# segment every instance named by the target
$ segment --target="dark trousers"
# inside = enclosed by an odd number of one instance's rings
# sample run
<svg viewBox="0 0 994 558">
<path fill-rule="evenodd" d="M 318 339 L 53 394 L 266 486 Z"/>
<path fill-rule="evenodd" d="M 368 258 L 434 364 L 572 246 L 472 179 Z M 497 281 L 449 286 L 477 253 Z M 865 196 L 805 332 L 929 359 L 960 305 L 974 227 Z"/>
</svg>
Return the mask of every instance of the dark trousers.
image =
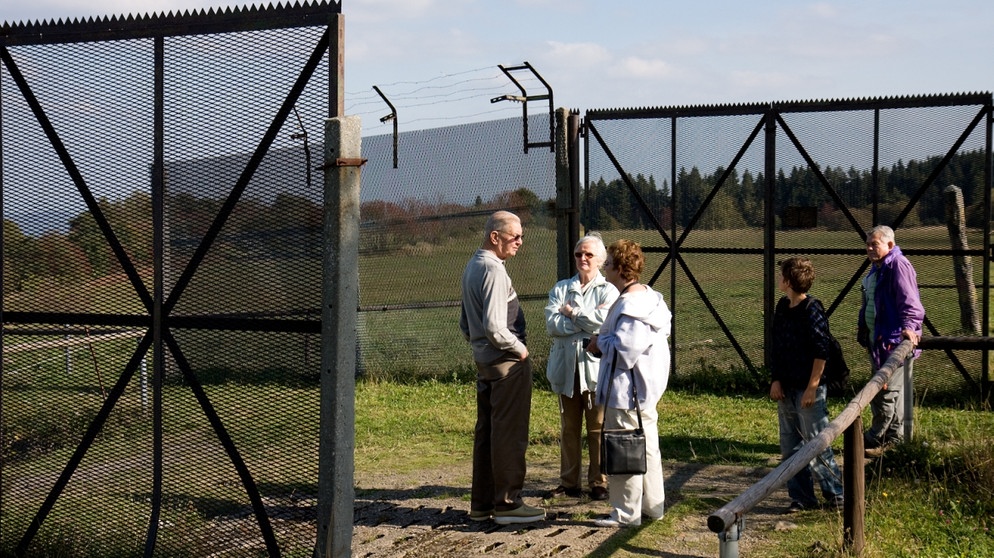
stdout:
<svg viewBox="0 0 994 558">
<path fill-rule="evenodd" d="M 477 420 L 474 439 L 471 509 L 479 511 L 493 509 L 500 511 L 514 509 L 522 505 L 521 494 L 526 471 L 525 456 L 528 443 L 532 380 L 532 362 L 527 359 L 523 361 L 513 360 L 502 360 L 488 364 L 477 363 L 478 372 L 477 389 Z"/>
</svg>

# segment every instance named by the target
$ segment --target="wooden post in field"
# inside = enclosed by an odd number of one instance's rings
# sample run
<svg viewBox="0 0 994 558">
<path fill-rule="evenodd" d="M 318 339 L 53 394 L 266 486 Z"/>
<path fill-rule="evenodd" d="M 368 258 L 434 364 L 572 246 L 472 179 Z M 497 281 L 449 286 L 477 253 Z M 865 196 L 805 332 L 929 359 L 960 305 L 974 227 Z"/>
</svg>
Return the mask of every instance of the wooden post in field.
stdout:
<svg viewBox="0 0 994 558">
<path fill-rule="evenodd" d="M 330 118 L 326 121 L 324 139 L 324 240 L 323 257 L 320 431 L 317 516 L 318 520 L 318 538 L 314 556 L 321 558 L 342 558 L 351 556 L 354 497 L 354 434 L 357 321 L 359 298 L 358 256 L 361 154 L 361 123 L 357 116 Z"/>
<path fill-rule="evenodd" d="M 968 334 L 981 335 L 981 330 L 979 316 L 977 312 L 977 298 L 973 275 L 972 261 L 970 255 L 954 254 L 953 258 L 955 282 L 957 287 L 960 310 L 961 329 Z M 953 251 L 963 251 L 968 250 L 963 196 L 960 188 L 954 185 L 950 185 L 944 190 L 945 196 L 945 215 Z"/>
<path fill-rule="evenodd" d="M 857 416 L 844 433 L 844 458 L 843 473 L 844 495 L 843 524 L 844 528 L 843 537 L 843 550 L 847 556 L 860 556 L 865 545 L 865 477 L 864 473 L 865 467 L 863 429 L 861 416 Z"/>
</svg>

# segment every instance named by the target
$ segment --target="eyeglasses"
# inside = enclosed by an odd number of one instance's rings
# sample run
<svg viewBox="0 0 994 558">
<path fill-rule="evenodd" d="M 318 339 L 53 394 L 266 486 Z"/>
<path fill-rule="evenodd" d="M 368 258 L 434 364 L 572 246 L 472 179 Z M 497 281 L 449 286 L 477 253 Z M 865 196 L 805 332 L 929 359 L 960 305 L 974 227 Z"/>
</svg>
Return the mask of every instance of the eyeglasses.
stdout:
<svg viewBox="0 0 994 558">
<path fill-rule="evenodd" d="M 521 241 L 523 240 L 523 236 L 522 234 L 512 235 L 509 233 L 502 231 L 498 231 L 502 234 L 506 234 L 509 238 L 507 239 L 513 242 Z"/>
<path fill-rule="evenodd" d="M 575 252 L 574 255 L 575 258 L 583 258 L 585 257 L 589 259 L 592 259 L 596 256 L 592 253 L 588 252 Z"/>
</svg>

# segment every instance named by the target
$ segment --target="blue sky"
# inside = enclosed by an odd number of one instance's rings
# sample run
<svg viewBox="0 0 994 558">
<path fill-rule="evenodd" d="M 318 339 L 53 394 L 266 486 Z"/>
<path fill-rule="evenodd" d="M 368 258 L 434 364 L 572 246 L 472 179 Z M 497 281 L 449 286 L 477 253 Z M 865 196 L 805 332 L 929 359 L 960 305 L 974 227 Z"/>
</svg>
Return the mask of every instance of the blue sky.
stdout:
<svg viewBox="0 0 994 558">
<path fill-rule="evenodd" d="M 783 0 L 677 2 L 662 0 L 342 0 L 345 17 L 347 112 L 362 116 L 364 133 L 388 133 L 392 125 L 378 122 L 389 110 L 371 87 L 377 84 L 398 108 L 401 131 L 521 115 L 521 106 L 510 102 L 490 103 L 491 97 L 518 91 L 497 66 L 512 66 L 528 61 L 553 88 L 555 105 L 583 110 L 600 108 L 726 104 L 990 91 L 994 86 L 994 36 L 989 27 L 994 18 L 994 3 L 987 0 L 806 2 Z M 253 4 L 213 0 L 2 0 L 2 20 L 9 22 L 178 11 Z M 515 72 L 530 94 L 544 93 L 544 88 L 526 72 Z M 534 101 L 528 111 L 545 108 Z"/>
</svg>

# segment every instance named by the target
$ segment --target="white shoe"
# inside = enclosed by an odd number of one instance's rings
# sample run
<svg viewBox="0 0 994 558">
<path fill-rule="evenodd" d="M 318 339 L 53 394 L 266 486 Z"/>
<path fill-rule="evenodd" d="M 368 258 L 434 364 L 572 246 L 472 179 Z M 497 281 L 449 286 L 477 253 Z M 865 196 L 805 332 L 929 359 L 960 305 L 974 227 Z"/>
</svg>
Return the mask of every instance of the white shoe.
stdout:
<svg viewBox="0 0 994 558">
<path fill-rule="evenodd" d="M 605 518 L 598 519 L 594 521 L 595 526 L 605 528 L 616 528 L 637 526 L 641 523 L 624 523 L 620 522 L 615 512 L 613 512 Z"/>
<path fill-rule="evenodd" d="M 621 527 L 621 523 L 617 520 L 610 516 L 595 520 L 594 522 L 595 526 L 603 528 L 617 528 Z"/>
</svg>

